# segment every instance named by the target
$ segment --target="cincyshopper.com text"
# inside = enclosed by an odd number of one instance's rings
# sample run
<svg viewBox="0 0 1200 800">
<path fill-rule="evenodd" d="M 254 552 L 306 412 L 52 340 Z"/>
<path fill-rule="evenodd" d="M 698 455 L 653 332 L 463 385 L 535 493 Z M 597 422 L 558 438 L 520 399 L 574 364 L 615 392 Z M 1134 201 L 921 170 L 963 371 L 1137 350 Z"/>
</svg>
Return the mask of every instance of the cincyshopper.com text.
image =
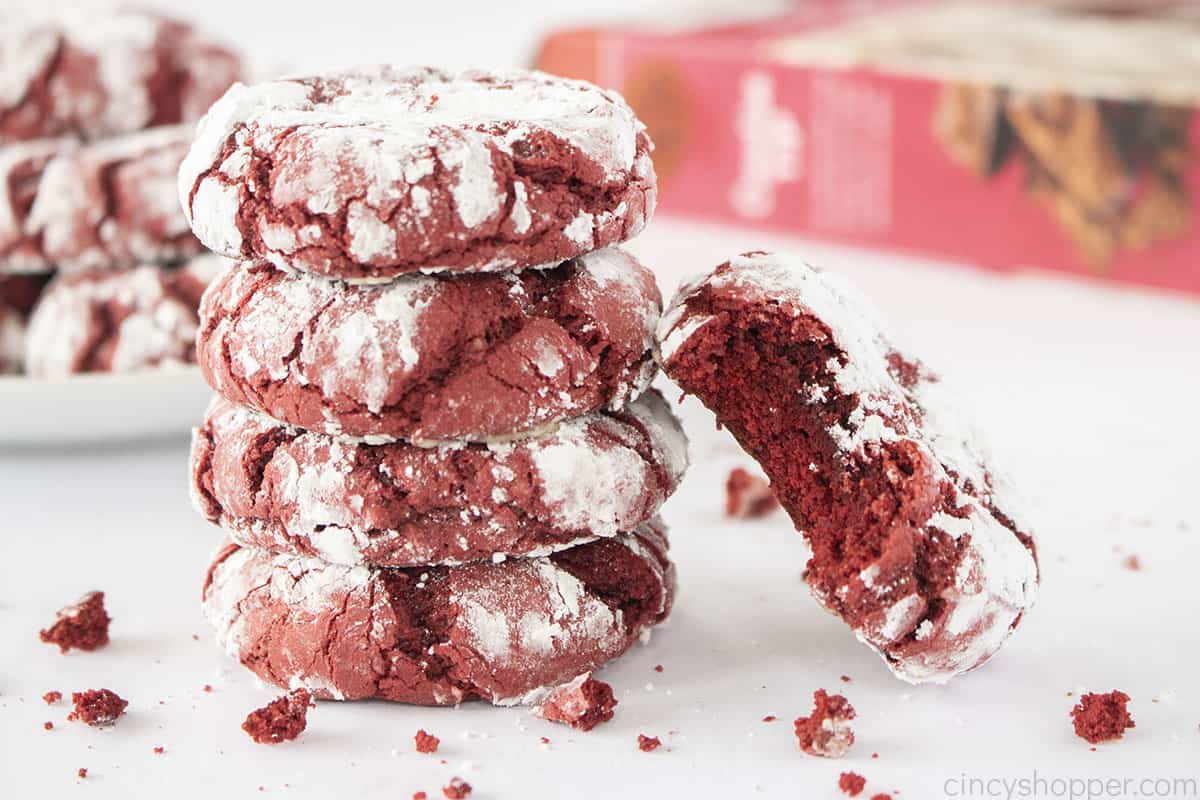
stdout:
<svg viewBox="0 0 1200 800">
<path fill-rule="evenodd" d="M 1021 777 L 975 776 L 964 773 L 945 780 L 943 784 L 944 797 L 956 800 L 990 800 L 997 798 L 1004 800 L 1032 800 L 1042 798 L 1073 800 L 1125 800 L 1129 798 L 1167 798 L 1171 800 L 1184 800 L 1188 798 L 1200 798 L 1200 777 L 1089 777 L 1043 776 L 1035 769 L 1030 775 Z"/>
</svg>

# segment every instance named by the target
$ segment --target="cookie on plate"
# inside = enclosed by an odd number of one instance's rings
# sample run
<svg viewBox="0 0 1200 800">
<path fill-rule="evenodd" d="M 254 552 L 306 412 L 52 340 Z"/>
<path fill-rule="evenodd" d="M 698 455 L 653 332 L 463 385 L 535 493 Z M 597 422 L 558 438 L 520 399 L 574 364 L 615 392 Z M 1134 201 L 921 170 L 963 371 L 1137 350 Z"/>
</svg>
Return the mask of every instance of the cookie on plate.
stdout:
<svg viewBox="0 0 1200 800">
<path fill-rule="evenodd" d="M 882 655 L 896 675 L 911 682 L 942 682 L 984 663 L 1002 645 L 1034 601 L 1039 580 L 1034 542 L 1009 483 L 994 467 L 975 433 L 956 420 L 956 405 L 939 379 L 917 360 L 894 347 L 876 323 L 871 307 L 842 281 L 791 256 L 759 252 L 741 255 L 680 290 L 660 323 L 660 358 L 667 375 L 709 407 L 769 476 L 772 490 L 813 547 L 805 578 L 816 597 Z"/>
<path fill-rule="evenodd" d="M 639 232 L 654 209 L 656 185 L 645 128 L 619 96 L 586 83 L 525 71 L 449 73 L 435 69 L 380 66 L 231 88 L 204 117 L 179 176 L 180 199 L 196 234 L 207 247 L 231 257 L 265 259 L 282 267 L 347 279 L 383 279 L 410 272 L 503 270 L 550 264 L 624 241 Z"/>
<path fill-rule="evenodd" d="M 0 375 L 21 372 L 24 359 L 24 345 L 27 317 L 48 281 L 48 277 L 43 275 L 0 275 Z"/>
<path fill-rule="evenodd" d="M 244 266 L 220 278 L 203 301 L 198 358 L 209 384 L 222 396 L 303 428 L 346 436 L 419 440 L 479 440 L 521 433 L 604 408 L 619 408 L 646 388 L 656 371 L 651 349 L 662 300 L 652 274 L 624 251 L 612 248 L 580 257 L 552 269 L 482 275 L 407 276 L 380 286 L 359 286 L 278 270 L 265 263 Z"/>
<path fill-rule="evenodd" d="M 9 190 L 0 196 L 0 272 L 38 272 L 56 268 L 64 272 L 136 266 L 142 264 L 177 260 L 203 251 L 178 208 L 174 186 L 179 164 L 192 137 L 189 126 L 165 126 L 83 145 L 64 140 L 42 140 L 7 146 L 0 155 L 0 175 Z"/>
<path fill-rule="evenodd" d="M 317 557 L 333 563 L 402 566 L 455 563 L 552 552 L 598 537 L 611 537 L 649 521 L 677 487 L 687 466 L 686 439 L 664 399 L 651 390 L 621 411 L 598 413 L 565 421 L 552 434 L 495 444 L 455 444 L 427 449 L 404 443 L 364 445 L 294 428 L 219 398 L 211 405 L 203 426 L 195 431 L 191 458 L 193 497 L 202 515 L 223 527 L 238 544 Z"/>
<path fill-rule="evenodd" d="M 285 688 L 308 688 L 318 697 L 348 700 L 370 698 L 428 705 L 448 705 L 478 698 L 500 705 L 537 703 L 552 689 L 617 657 L 669 613 L 674 590 L 674 568 L 667 558 L 667 541 L 660 525 L 648 523 L 636 532 L 588 543 L 544 557 L 441 567 L 391 569 L 336 565 L 313 559 L 230 545 L 220 551 L 205 580 L 202 606 L 225 650 L 266 682 Z"/>
<path fill-rule="evenodd" d="M 62 276 L 51 282 L 30 317 L 25 344 L 25 371 L 35 378 L 56 378 L 83 372 L 127 372 L 195 363 L 195 336 L 198 323 L 197 309 L 202 291 L 228 262 L 217 256 L 208 254 L 196 257 L 180 266 L 143 266 L 131 270 L 86 272 Z"/>
<path fill-rule="evenodd" d="M 68 136 L 89 139 L 128 133 L 148 127 L 195 120 L 241 75 L 241 62 L 230 50 L 198 33 L 186 23 L 144 10 L 103 8 L 93 9 L 57 9 L 54 16 L 5 11 L 0 23 L 0 145 L 46 137 Z"/>
</svg>

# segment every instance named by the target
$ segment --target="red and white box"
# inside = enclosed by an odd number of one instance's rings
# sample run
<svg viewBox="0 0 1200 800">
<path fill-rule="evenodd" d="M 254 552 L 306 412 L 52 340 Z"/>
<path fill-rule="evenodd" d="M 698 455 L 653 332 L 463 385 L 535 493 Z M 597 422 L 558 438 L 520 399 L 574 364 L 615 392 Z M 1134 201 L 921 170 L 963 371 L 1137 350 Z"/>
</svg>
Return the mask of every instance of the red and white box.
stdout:
<svg viewBox="0 0 1200 800">
<path fill-rule="evenodd" d="M 620 90 L 646 123 L 654 139 L 662 211 L 971 263 L 997 270 L 1035 267 L 1200 294 L 1200 11 L 1195 3 L 1114 1 L 1074 3 L 1067 7 L 933 4 L 911 0 L 812 0 L 790 15 L 747 24 L 667 32 L 630 28 L 575 29 L 549 35 L 538 57 L 539 68 Z"/>
</svg>

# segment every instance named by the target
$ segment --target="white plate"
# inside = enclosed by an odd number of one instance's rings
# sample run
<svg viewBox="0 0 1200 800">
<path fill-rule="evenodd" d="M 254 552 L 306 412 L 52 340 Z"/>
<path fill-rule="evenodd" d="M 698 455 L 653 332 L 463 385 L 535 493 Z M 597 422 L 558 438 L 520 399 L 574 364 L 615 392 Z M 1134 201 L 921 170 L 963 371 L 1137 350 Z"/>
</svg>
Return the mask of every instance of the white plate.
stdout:
<svg viewBox="0 0 1200 800">
<path fill-rule="evenodd" d="M 0 376 L 0 446 L 95 443 L 184 433 L 200 421 L 211 393 L 196 366 L 159 371 L 121 374 L 85 374 L 62 379 L 41 380 L 20 376 Z"/>
</svg>

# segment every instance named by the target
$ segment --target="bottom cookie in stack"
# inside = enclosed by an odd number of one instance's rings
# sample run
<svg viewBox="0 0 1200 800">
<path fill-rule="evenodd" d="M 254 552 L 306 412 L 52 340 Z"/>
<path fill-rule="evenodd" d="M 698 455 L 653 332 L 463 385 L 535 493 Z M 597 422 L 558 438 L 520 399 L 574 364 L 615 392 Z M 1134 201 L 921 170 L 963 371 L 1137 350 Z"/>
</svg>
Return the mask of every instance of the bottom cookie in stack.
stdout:
<svg viewBox="0 0 1200 800">
<path fill-rule="evenodd" d="M 51 282 L 30 315 L 24 343 L 25 371 L 35 378 L 55 378 L 83 372 L 127 372 L 195 362 L 195 345 L 199 300 L 208 285 L 229 262 L 219 256 L 202 255 L 176 266 L 145 265 L 129 270 L 95 271 L 63 275 Z"/>
<path fill-rule="evenodd" d="M 501 706 L 541 702 L 549 691 L 619 656 L 669 613 L 674 595 L 674 571 L 663 526 L 656 520 L 613 538 L 592 541 L 547 556 L 436 567 L 386 568 L 338 565 L 311 558 L 226 544 L 210 568 L 203 591 L 203 607 L 225 649 L 265 681 L 289 689 L 305 687 L 318 697 L 340 699 L 375 698 L 426 705 L 449 705 L 480 698 Z"/>
</svg>

